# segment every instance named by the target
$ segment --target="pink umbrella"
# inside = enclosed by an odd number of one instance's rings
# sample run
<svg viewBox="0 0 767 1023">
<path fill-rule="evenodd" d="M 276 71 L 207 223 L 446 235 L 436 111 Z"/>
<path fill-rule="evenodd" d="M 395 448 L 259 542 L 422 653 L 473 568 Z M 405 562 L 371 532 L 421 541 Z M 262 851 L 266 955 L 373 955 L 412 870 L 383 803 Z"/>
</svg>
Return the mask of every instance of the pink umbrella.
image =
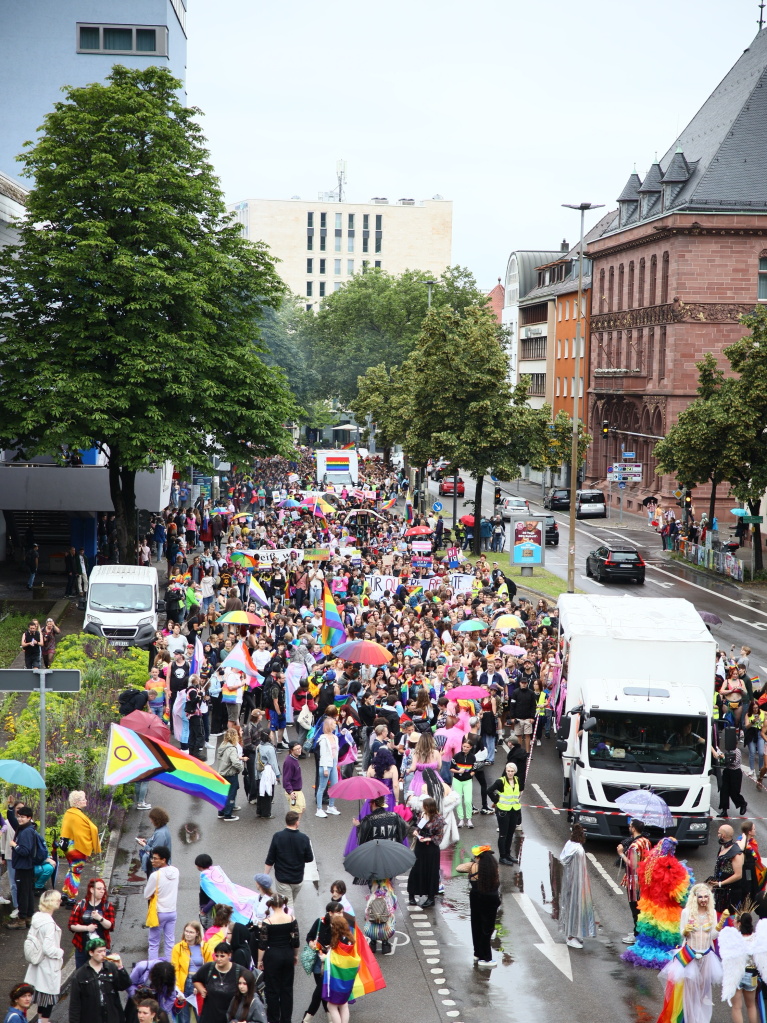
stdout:
<svg viewBox="0 0 767 1023">
<path fill-rule="evenodd" d="M 452 700 L 460 699 L 469 700 L 480 700 L 488 698 L 489 695 L 488 690 L 483 687 L 470 685 L 464 685 L 446 691 L 446 695 Z"/>
<path fill-rule="evenodd" d="M 501 652 L 519 657 L 519 656 L 525 656 L 526 650 L 519 646 L 510 644 L 507 644 L 501 647 Z"/>
<path fill-rule="evenodd" d="M 336 798 L 356 800 L 374 799 L 378 796 L 390 795 L 391 790 L 381 781 L 363 775 L 341 780 L 327 790 L 330 798 Z"/>
</svg>

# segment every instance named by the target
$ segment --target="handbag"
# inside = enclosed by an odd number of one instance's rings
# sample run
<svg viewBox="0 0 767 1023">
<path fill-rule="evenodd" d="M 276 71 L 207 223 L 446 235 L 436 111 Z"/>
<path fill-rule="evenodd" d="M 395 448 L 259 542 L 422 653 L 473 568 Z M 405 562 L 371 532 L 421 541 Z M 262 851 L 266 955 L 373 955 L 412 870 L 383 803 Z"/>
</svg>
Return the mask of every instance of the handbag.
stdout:
<svg viewBox="0 0 767 1023">
<path fill-rule="evenodd" d="M 160 923 L 157 908 L 158 896 L 157 889 L 148 900 L 147 914 L 145 922 L 145 926 L 149 928 L 158 927 Z"/>
<path fill-rule="evenodd" d="M 485 748 L 478 751 L 474 754 L 475 758 L 475 764 L 480 764 L 486 762 L 488 758 L 488 752 L 486 748 Z"/>
<path fill-rule="evenodd" d="M 310 729 L 314 723 L 314 719 L 311 711 L 307 705 L 305 704 L 298 715 L 296 721 L 302 728 Z"/>
<path fill-rule="evenodd" d="M 313 973 L 318 956 L 317 950 L 308 944 L 305 944 L 301 951 L 300 956 L 301 964 L 305 972 L 309 975 Z"/>
</svg>

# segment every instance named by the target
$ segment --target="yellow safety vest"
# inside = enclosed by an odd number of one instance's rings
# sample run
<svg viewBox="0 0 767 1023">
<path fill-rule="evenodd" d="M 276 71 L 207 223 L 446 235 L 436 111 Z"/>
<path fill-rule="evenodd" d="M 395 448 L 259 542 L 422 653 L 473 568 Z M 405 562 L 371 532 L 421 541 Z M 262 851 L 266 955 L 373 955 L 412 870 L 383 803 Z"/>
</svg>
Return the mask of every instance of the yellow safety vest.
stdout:
<svg viewBox="0 0 767 1023">
<path fill-rule="evenodd" d="M 546 708 L 547 694 L 542 691 L 539 695 L 537 699 L 537 713 L 540 717 L 545 713 Z"/>
<path fill-rule="evenodd" d="M 496 804 L 496 808 L 502 811 L 517 810 L 521 810 L 519 782 L 515 776 L 513 782 L 509 783 L 508 778 L 502 777 L 503 788 L 501 794 Z"/>
<path fill-rule="evenodd" d="M 720 716 L 718 703 L 717 700 L 717 694 L 715 691 L 713 698 L 713 719 L 718 720 Z"/>
</svg>

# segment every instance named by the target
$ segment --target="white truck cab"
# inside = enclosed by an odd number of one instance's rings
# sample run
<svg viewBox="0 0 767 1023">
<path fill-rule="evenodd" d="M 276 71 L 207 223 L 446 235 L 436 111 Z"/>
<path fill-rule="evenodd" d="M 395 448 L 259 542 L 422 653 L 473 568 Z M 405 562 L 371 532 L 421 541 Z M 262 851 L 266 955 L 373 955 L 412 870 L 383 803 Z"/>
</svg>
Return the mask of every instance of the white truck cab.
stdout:
<svg viewBox="0 0 767 1023">
<path fill-rule="evenodd" d="M 158 626 L 158 611 L 165 611 L 164 601 L 159 600 L 158 574 L 156 568 L 147 566 L 107 565 L 95 567 L 90 575 L 84 629 L 86 633 L 102 637 L 117 646 L 148 646 L 152 641 Z"/>
</svg>

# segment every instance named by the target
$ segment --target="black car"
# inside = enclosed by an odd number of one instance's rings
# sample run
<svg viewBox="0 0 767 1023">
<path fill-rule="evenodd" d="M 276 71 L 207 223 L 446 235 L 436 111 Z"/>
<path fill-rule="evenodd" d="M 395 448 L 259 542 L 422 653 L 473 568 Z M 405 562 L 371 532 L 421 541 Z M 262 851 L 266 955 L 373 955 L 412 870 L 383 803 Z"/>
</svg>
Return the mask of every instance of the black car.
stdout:
<svg viewBox="0 0 767 1023">
<path fill-rule="evenodd" d="M 625 544 L 611 543 L 605 543 L 589 554 L 586 561 L 586 574 L 593 577 L 600 582 L 619 579 L 632 579 L 641 584 L 645 582 L 645 564 L 641 556 L 636 549 Z"/>
<path fill-rule="evenodd" d="M 552 510 L 569 510 L 570 506 L 570 491 L 565 488 L 552 487 L 548 492 L 543 503 L 544 507 Z"/>
<path fill-rule="evenodd" d="M 559 528 L 554 516 L 547 515 L 546 518 L 545 544 L 548 545 L 559 546 Z"/>
</svg>

